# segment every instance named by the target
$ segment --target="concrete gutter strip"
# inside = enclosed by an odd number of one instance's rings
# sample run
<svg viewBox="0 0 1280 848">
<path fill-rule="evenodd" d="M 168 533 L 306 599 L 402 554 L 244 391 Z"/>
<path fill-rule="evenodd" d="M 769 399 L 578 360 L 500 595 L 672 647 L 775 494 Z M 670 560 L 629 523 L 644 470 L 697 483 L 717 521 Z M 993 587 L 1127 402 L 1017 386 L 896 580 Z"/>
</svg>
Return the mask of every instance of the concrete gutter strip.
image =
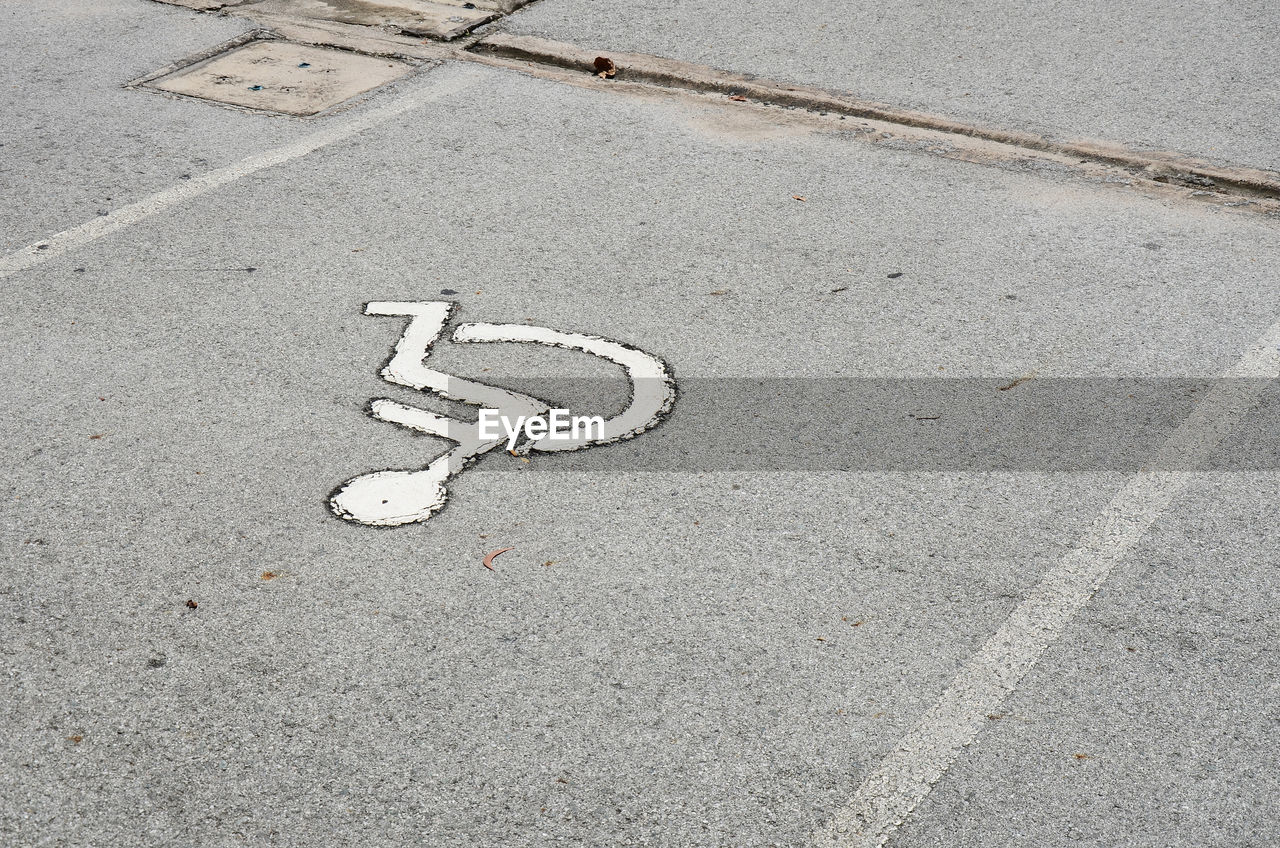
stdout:
<svg viewBox="0 0 1280 848">
<path fill-rule="evenodd" d="M 1280 198 L 1280 175 L 1265 170 L 1218 166 L 1175 155 L 1146 153 L 1115 145 L 1077 141 L 1058 141 L 1036 134 L 970 124 L 935 115 L 895 107 L 813 87 L 784 84 L 750 75 L 722 71 L 703 65 L 644 54 L 608 52 L 608 57 L 617 65 L 617 78 L 671 87 L 741 96 L 762 102 L 828 112 L 986 140 L 1007 145 L 1068 156 L 1145 172 L 1147 179 L 1193 188 L 1227 188 L 1244 195 L 1273 199 Z M 601 53 L 572 44 L 535 37 L 496 32 L 479 39 L 470 49 L 509 59 L 523 60 L 592 73 L 595 59 Z"/>
</svg>

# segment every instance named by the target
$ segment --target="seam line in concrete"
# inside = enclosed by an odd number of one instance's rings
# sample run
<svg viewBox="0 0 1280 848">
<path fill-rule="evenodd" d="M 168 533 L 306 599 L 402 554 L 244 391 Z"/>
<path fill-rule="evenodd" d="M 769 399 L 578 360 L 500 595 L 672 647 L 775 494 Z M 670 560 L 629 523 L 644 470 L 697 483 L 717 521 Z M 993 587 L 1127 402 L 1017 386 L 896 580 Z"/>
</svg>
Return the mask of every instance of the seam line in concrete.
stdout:
<svg viewBox="0 0 1280 848">
<path fill-rule="evenodd" d="M 335 125 L 319 130 L 283 146 L 249 156 L 237 162 L 194 177 L 114 210 L 106 214 L 0 257 L 0 280 L 37 266 L 194 198 L 258 172 L 305 156 L 323 147 L 346 139 L 440 98 L 456 93 L 471 84 L 464 75 L 430 84 L 433 80 L 383 106 L 377 107 Z"/>
<path fill-rule="evenodd" d="M 725 94 L 776 105 L 791 106 L 978 139 L 1044 153 L 1050 153 L 1139 172 L 1148 179 L 1188 188 L 1227 189 L 1242 196 L 1280 200 L 1280 175 L 1261 169 L 1221 166 L 1178 155 L 1157 155 L 1129 149 L 1121 145 L 1078 141 L 1057 141 L 1034 133 L 992 128 L 865 100 L 846 94 L 807 86 L 786 84 L 750 75 L 729 72 L 702 65 L 645 54 L 595 51 L 572 44 L 536 37 L 497 32 L 483 36 L 465 48 L 470 51 L 594 74 L 594 57 L 605 54 L 616 64 L 616 80 L 643 82 L 664 87 Z"/>
</svg>

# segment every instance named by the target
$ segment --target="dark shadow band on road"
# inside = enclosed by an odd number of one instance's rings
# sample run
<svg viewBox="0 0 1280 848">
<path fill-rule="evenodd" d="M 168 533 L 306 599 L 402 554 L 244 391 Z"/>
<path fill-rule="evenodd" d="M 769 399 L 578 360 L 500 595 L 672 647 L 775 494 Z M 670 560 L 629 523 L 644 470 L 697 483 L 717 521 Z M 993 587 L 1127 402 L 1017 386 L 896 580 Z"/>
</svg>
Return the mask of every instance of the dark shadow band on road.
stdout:
<svg viewBox="0 0 1280 848">
<path fill-rule="evenodd" d="M 1213 378 L 1026 378 L 1020 379 L 681 379 L 679 402 L 661 425 L 626 442 L 561 453 L 532 452 L 528 463 L 497 454 L 476 467 L 483 471 L 700 472 L 727 471 L 1136 472 L 1149 462 L 1210 390 L 1225 381 Z M 1166 469 L 1192 471 L 1256 471 L 1280 469 L 1280 380 L 1236 380 L 1258 394 L 1259 402 L 1206 460 Z M 629 388 L 625 381 L 574 379 L 511 379 L 501 385 L 550 401 L 574 414 L 608 414 L 626 403 Z"/>
</svg>

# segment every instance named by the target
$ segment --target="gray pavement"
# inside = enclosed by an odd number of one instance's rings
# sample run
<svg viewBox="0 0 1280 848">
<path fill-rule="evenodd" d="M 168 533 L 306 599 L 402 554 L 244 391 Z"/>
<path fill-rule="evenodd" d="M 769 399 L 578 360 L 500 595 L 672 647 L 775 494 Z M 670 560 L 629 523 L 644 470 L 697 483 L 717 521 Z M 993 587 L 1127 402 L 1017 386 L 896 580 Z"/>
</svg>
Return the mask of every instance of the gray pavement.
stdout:
<svg viewBox="0 0 1280 848">
<path fill-rule="evenodd" d="M 342 523 L 325 508 L 330 490 L 359 472 L 424 465 L 444 444 L 367 417 L 373 397 L 420 403 L 420 395 L 377 379 L 403 322 L 360 314 L 366 300 L 457 300 L 462 321 L 529 323 L 624 341 L 662 357 L 679 381 L 751 378 L 1216 376 L 1227 371 L 1280 314 L 1280 232 L 1273 221 L 1033 169 L 995 168 L 865 144 L 838 128 L 813 129 L 703 101 L 594 91 L 456 60 L 427 69 L 314 121 L 252 115 L 118 85 L 235 34 L 241 22 L 124 0 L 91 14 L 72 3 L 10 5 L 27 90 L 4 103 L 3 173 L 16 192 L 0 229 L 6 251 L 84 222 L 99 202 L 135 201 L 180 179 L 180 167 L 215 168 L 412 96 L 448 91 L 397 118 L 188 201 L 3 281 L 4 449 L 0 639 L 0 842 L 17 845 L 806 845 L 938 700 L 950 681 L 1080 540 L 1131 478 L 1117 469 L 843 473 L 749 468 L 722 441 L 703 469 L 575 468 L 571 457 L 492 455 L 449 482 L 450 503 L 427 522 L 386 531 Z M 1274 468 L 1199 478 L 1168 508 L 889 843 L 893 845 L 1266 845 L 1275 841 Z M 440 344 L 435 366 L 485 381 L 616 377 L 616 369 L 573 351 Z M 54 87 L 47 59 L 73 43 L 96 50 L 93 70 Z M 94 41 L 93 29 L 115 22 L 135 39 Z M 510 21 L 552 15 L 560 0 L 549 0 Z M 508 546 L 491 572 L 480 558 Z"/>
<path fill-rule="evenodd" d="M 7 201 L 0 208 L 0 250 L 12 250 L 167 187 L 187 176 L 224 165 L 297 136 L 304 128 L 222 109 L 211 116 L 198 117 L 181 102 L 125 90 L 123 84 L 252 29 L 252 23 L 242 19 L 196 16 L 187 10 L 133 0 L 105 0 L 89 4 L 65 0 L 46 2 L 5 3 L 0 9 L 0 47 L 5 57 L 4 120 L 0 127 L 0 167 Z"/>
<path fill-rule="evenodd" d="M 1097 139 L 1262 168 L 1280 169 L 1280 132 L 1272 118 L 1280 98 L 1280 16 L 1267 0 L 1204 3 L 1147 1 L 1124 3 L 1072 0 L 1024 4 L 979 0 L 941 4 L 903 0 L 835 5 L 814 0 L 781 3 L 759 0 L 728 4 L 711 0 L 638 0 L 622 4 L 561 0 L 536 4 L 514 16 L 504 28 L 600 49 L 650 53 L 780 80 L 848 91 L 860 97 L 1002 128 L 1030 130 L 1064 140 Z"/>
<path fill-rule="evenodd" d="M 1265 845 L 1272 841 L 1279 816 L 1277 775 L 1258 755 L 1275 738 L 1277 687 L 1274 666 L 1276 587 L 1269 529 L 1279 504 L 1275 475 L 1213 476 L 1205 476 L 1114 575 L 1055 650 L 1045 660 L 923 806 L 917 821 L 905 827 L 898 844 L 906 846 L 1109 845 Z"/>
</svg>

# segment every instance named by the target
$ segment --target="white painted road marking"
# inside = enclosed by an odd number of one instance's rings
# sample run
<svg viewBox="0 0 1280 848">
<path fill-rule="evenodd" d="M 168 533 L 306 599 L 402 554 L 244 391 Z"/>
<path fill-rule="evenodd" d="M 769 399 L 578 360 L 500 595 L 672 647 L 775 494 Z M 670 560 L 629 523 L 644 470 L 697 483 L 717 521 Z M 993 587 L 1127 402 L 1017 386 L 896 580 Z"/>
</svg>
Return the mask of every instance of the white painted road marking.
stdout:
<svg viewBox="0 0 1280 848">
<path fill-rule="evenodd" d="M 447 418 L 386 399 L 373 400 L 369 411 L 378 419 L 457 442 L 456 446 L 418 470 L 387 470 L 361 475 L 340 486 L 330 498 L 330 509 L 341 518 L 373 526 L 394 526 L 425 521 L 447 502 L 446 482 L 478 457 L 503 443 L 503 435 L 485 435 L 479 422 Z M 675 385 L 662 361 L 636 348 L 593 336 L 524 325 L 474 323 L 458 326 L 451 338 L 455 343 L 524 342 L 578 350 L 622 365 L 632 386 L 631 402 L 620 414 L 605 420 L 592 434 L 549 436 L 526 444 L 521 450 L 557 451 L 578 449 L 631 438 L 655 425 L 674 405 Z M 449 302 L 370 302 L 365 314 L 411 318 L 381 374 L 385 380 L 452 400 L 493 409 L 509 420 L 547 415 L 552 403 L 432 369 L 425 364 L 456 305 Z"/>
<path fill-rule="evenodd" d="M 471 323 L 460 325 L 452 338 L 456 342 L 470 343 L 489 342 L 529 342 L 581 351 L 615 362 L 624 368 L 631 382 L 632 402 L 622 413 L 605 421 L 600 438 L 588 440 L 549 437 L 540 440 L 531 446 L 533 450 L 544 451 L 576 450 L 596 444 L 602 444 L 632 438 L 650 428 L 669 411 L 674 401 L 674 384 L 664 363 L 650 354 L 617 342 L 583 334 L 561 332 L 539 327 L 509 324 L 504 325 Z"/>
<path fill-rule="evenodd" d="M 1229 370 L 1165 444 L 1156 458 L 1125 484 L 1074 549 L 1053 568 L 960 672 L 915 727 L 863 782 L 852 799 L 812 838 L 822 848 L 879 848 L 919 805 L 966 745 L 970 744 L 1001 704 L 1135 544 L 1193 479 L 1194 473 L 1169 469 L 1193 468 L 1207 459 L 1239 420 L 1255 406 L 1268 381 L 1280 378 L 1280 326 L 1278 322 Z"/>
<path fill-rule="evenodd" d="M 348 138 L 407 112 L 464 89 L 472 82 L 464 76 L 431 81 L 438 84 L 421 86 L 389 103 L 318 131 L 288 145 L 250 156 L 230 165 L 199 175 L 77 226 L 0 257 L 0 280 L 31 268 L 139 222 L 175 206 L 262 170 L 297 159 L 328 145 Z"/>
<path fill-rule="evenodd" d="M 1160 471 L 1160 461 L 1128 481 L 1075 549 L 1065 557 L 1012 613 L 998 631 L 964 667 L 916 727 L 864 782 L 854 797 L 814 838 L 820 845 L 853 848 L 883 845 L 899 824 L 918 806 L 964 746 L 974 739 L 990 713 L 1004 700 L 1147 529 L 1188 485 L 1191 474 Z M 320 130 L 297 141 L 198 176 L 55 235 L 0 257 L 0 280 L 35 267 L 201 195 L 268 168 L 294 160 L 465 88 L 469 81 L 459 77 L 409 92 L 395 101 Z M 1261 386 L 1237 381 L 1227 388 L 1221 384 L 1204 399 L 1162 452 L 1166 459 L 1187 448 L 1204 457 L 1257 398 Z M 1280 377 L 1280 328 L 1277 324 L 1226 377 Z M 381 419 L 444 436 L 456 422 L 389 401 L 376 403 L 372 412 Z M 377 472 L 382 490 L 422 500 L 419 472 Z M 448 454 L 428 466 L 447 462 Z"/>
</svg>

